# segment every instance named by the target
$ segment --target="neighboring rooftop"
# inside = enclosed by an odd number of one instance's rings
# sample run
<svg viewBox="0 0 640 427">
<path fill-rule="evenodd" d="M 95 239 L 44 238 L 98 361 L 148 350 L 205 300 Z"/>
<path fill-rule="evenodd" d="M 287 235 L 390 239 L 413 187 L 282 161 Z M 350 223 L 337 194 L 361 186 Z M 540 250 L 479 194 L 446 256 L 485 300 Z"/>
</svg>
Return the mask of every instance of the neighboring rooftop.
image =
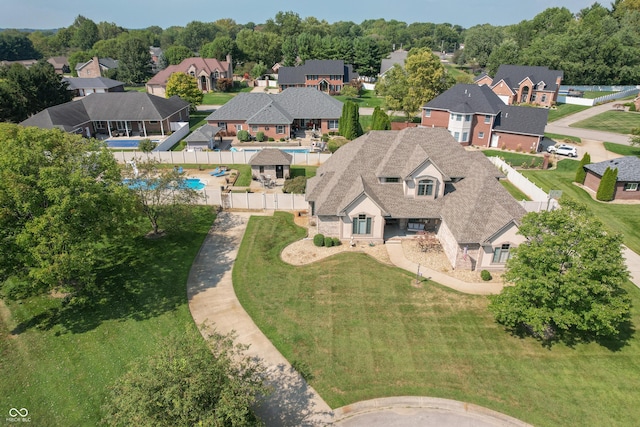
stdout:
<svg viewBox="0 0 640 427">
<path fill-rule="evenodd" d="M 68 82 L 68 88 L 72 90 L 88 88 L 95 88 L 110 89 L 118 86 L 122 86 L 125 84 L 122 82 L 104 77 L 93 77 L 89 78 L 75 77 L 63 77 L 62 80 Z"/>
<path fill-rule="evenodd" d="M 457 84 L 424 105 L 424 108 L 443 110 L 463 114 L 487 114 L 496 115 L 507 106 L 487 85 L 479 86 L 475 84 Z"/>
<path fill-rule="evenodd" d="M 503 80 L 510 88 L 517 88 L 523 80 L 529 78 L 535 86 L 540 83 L 544 83 L 544 90 L 553 91 L 559 88 L 557 81 L 563 79 L 563 71 L 557 70 L 551 70 L 545 66 L 525 66 L 504 64 L 500 65 L 493 79 L 492 84 L 494 85 Z"/>
<path fill-rule="evenodd" d="M 385 74 L 394 64 L 398 64 L 404 68 L 404 64 L 406 59 L 408 55 L 408 51 L 404 50 L 397 50 L 390 53 L 389 56 L 381 61 L 380 74 L 381 75 Z"/>
<path fill-rule="evenodd" d="M 626 156 L 624 157 L 608 160 L 597 163 L 584 165 L 584 168 L 600 176 L 602 176 L 608 167 L 612 169 L 618 169 L 617 181 L 626 182 L 640 182 L 640 158 L 633 156 Z"/>
<path fill-rule="evenodd" d="M 292 161 L 292 155 L 279 149 L 275 148 L 265 148 L 253 155 L 249 160 L 249 164 L 253 166 L 261 166 L 284 165 L 290 165 Z"/>
<path fill-rule="evenodd" d="M 347 83 L 354 79 L 358 79 L 359 75 L 353 71 L 352 66 L 348 64 L 344 64 L 343 60 L 307 60 L 305 64 L 295 67 L 279 67 L 278 72 L 278 85 L 296 85 L 305 84 L 307 75 L 339 75 L 343 76 L 343 82 Z"/>
</svg>

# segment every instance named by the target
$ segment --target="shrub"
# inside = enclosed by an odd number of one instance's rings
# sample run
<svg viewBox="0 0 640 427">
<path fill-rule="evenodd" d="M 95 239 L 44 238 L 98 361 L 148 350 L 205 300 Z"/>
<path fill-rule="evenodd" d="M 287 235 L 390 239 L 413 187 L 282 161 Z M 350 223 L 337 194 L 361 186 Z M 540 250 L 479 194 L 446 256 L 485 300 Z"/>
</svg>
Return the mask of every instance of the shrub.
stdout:
<svg viewBox="0 0 640 427">
<path fill-rule="evenodd" d="M 324 245 L 325 240 L 325 236 L 322 234 L 316 234 L 313 239 L 314 246 L 321 247 Z"/>
<path fill-rule="evenodd" d="M 325 236 L 324 241 L 324 246 L 327 247 L 332 247 L 333 245 L 333 238 L 328 236 Z"/>
<path fill-rule="evenodd" d="M 257 142 L 263 142 L 265 138 L 264 133 L 265 132 L 260 131 L 256 133 L 256 137 L 255 137 Z"/>
<path fill-rule="evenodd" d="M 326 143 L 327 142 L 328 142 L 330 138 L 328 134 L 326 134 L 326 133 L 322 135 L 321 140 Z"/>
<path fill-rule="evenodd" d="M 522 145 L 520 144 L 518 144 L 516 148 L 516 152 L 522 152 Z"/>
<path fill-rule="evenodd" d="M 578 183 L 583 184 L 586 177 L 586 172 L 584 168 L 584 166 L 591 163 L 590 155 L 589 153 L 585 153 L 579 164 L 574 181 Z"/>
<path fill-rule="evenodd" d="M 305 380 L 306 381 L 310 381 L 314 379 L 314 376 L 311 370 L 311 369 L 305 362 L 297 360 L 292 361 L 292 368 L 296 370 Z"/>
<path fill-rule="evenodd" d="M 492 276 L 489 271 L 485 270 L 482 270 L 481 273 L 481 277 L 483 281 L 490 281 L 492 278 Z"/>
<path fill-rule="evenodd" d="M 276 140 L 272 137 L 269 137 L 268 140 L 270 142 L 272 142 Z"/>
<path fill-rule="evenodd" d="M 234 86 L 233 81 L 231 78 L 219 78 L 216 82 L 216 88 L 218 91 L 225 92 L 229 92 L 233 87 Z"/>
<path fill-rule="evenodd" d="M 284 136 L 283 138 L 282 136 L 279 140 L 280 142 L 284 142 L 285 140 Z"/>
<path fill-rule="evenodd" d="M 237 132 L 237 136 L 238 140 L 242 142 L 247 142 L 251 140 L 250 135 L 248 131 L 246 130 L 241 130 Z"/>
<path fill-rule="evenodd" d="M 283 193 L 304 194 L 305 192 L 307 177 L 303 176 L 297 176 L 297 177 L 290 179 L 285 180 L 283 188 Z"/>
<path fill-rule="evenodd" d="M 617 180 L 618 168 L 612 169 L 607 167 L 600 181 L 597 191 L 596 195 L 596 199 L 602 201 L 609 201 L 613 200 L 615 193 L 615 188 Z"/>
<path fill-rule="evenodd" d="M 333 239 L 333 246 L 340 246 L 342 244 L 339 238 L 335 237 Z"/>
<path fill-rule="evenodd" d="M 145 152 L 150 152 L 157 147 L 157 143 L 154 142 L 147 138 L 140 140 L 138 147 L 139 150 Z"/>
</svg>

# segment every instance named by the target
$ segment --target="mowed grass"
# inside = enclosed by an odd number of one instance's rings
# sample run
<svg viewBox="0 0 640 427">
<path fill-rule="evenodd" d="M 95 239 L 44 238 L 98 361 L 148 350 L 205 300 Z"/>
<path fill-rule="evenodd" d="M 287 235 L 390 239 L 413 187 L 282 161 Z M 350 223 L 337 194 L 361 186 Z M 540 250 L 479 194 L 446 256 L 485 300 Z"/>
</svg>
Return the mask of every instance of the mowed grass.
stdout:
<svg viewBox="0 0 640 427">
<path fill-rule="evenodd" d="M 528 168 L 535 167 L 541 167 L 543 163 L 543 158 L 539 156 L 531 155 L 508 151 L 502 150 L 483 150 L 482 152 L 488 157 L 497 157 L 501 158 L 506 162 L 512 166 L 518 168 L 524 166 Z"/>
<path fill-rule="evenodd" d="M 596 201 L 583 189 L 573 184 L 579 161 L 566 159 L 559 162 L 556 170 L 536 171 L 529 170 L 520 172 L 548 193 L 551 189 L 563 191 L 563 197 L 569 197 L 586 205 L 604 224 L 609 230 L 622 233 L 624 237 L 624 243 L 636 253 L 640 253 L 640 206 L 636 204 L 620 204 L 600 202 Z"/>
<path fill-rule="evenodd" d="M 591 107 L 569 104 L 559 104 L 553 109 L 549 109 L 548 120 L 549 123 L 557 120 L 566 116 L 568 116 L 587 109 Z"/>
<path fill-rule="evenodd" d="M 514 184 L 509 181 L 505 179 L 502 179 L 499 181 L 506 190 L 518 201 L 526 200 L 527 201 L 532 200 L 527 195 L 517 188 Z"/>
<path fill-rule="evenodd" d="M 575 127 L 596 130 L 611 132 L 621 134 L 630 134 L 633 128 L 640 128 L 640 113 L 620 111 L 606 111 L 606 112 L 599 114 L 588 119 L 571 124 L 570 127 Z"/>
<path fill-rule="evenodd" d="M 581 344 L 572 349 L 559 344 L 547 349 L 532 339 L 521 339 L 506 333 L 487 312 L 487 297 L 460 294 L 427 281 L 420 289 L 410 285 L 414 275 L 396 268 L 386 266 L 361 253 L 340 254 L 303 267 L 293 267 L 281 261 L 279 254 L 287 244 L 304 236 L 306 232 L 294 225 L 291 214 L 278 213 L 273 217 L 251 217 L 233 271 L 234 288 L 243 306 L 262 330 L 290 362 L 306 362 L 314 376 L 311 384 L 333 408 L 375 397 L 414 395 L 454 399 L 484 406 L 502 412 L 538 426 L 589 425 L 635 425 L 637 420 L 640 344 L 635 334 L 623 347 L 611 350 L 597 344 Z M 640 305 L 640 291 L 628 285 L 635 308 Z M 634 307 L 633 322 L 638 325 L 640 314 Z"/>
<path fill-rule="evenodd" d="M 632 146 L 614 143 L 608 142 L 604 142 L 605 149 L 608 151 L 625 156 L 636 156 L 640 157 L 640 146 Z"/>
<path fill-rule="evenodd" d="M 187 328 L 195 328 L 187 305 L 186 282 L 191 265 L 214 219 L 211 208 L 199 207 L 192 210 L 192 220 L 180 219 L 187 225 L 180 231 L 159 239 L 147 239 L 143 236 L 150 226 L 146 226 L 137 234 L 131 235 L 110 250 L 97 274 L 105 290 L 93 298 L 91 304 L 83 308 L 72 305 L 64 306 L 61 299 L 47 296 L 34 297 L 22 302 L 0 301 L 0 406 L 5 413 L 11 407 L 28 409 L 32 426 L 97 426 L 101 417 L 100 407 L 105 402 L 107 387 L 126 371 L 130 362 L 140 357 L 146 357 L 158 351 L 163 337 L 173 332 L 179 333 Z"/>
<path fill-rule="evenodd" d="M 374 108 L 377 106 L 382 107 L 384 103 L 384 98 L 380 96 L 377 96 L 374 90 L 362 90 L 360 96 L 356 98 L 348 97 L 339 95 L 333 97 L 342 102 L 351 101 L 355 103 L 360 107 L 365 107 Z"/>
<path fill-rule="evenodd" d="M 290 168 L 290 177 L 293 178 L 300 176 L 303 176 L 308 178 L 315 177 L 318 166 L 310 166 L 292 165 Z"/>
<path fill-rule="evenodd" d="M 251 87 L 245 87 L 241 88 L 235 88 L 229 92 L 211 92 L 203 94 L 203 99 L 201 104 L 206 105 L 223 105 L 239 93 L 244 92 L 251 92 L 253 88 Z"/>
</svg>

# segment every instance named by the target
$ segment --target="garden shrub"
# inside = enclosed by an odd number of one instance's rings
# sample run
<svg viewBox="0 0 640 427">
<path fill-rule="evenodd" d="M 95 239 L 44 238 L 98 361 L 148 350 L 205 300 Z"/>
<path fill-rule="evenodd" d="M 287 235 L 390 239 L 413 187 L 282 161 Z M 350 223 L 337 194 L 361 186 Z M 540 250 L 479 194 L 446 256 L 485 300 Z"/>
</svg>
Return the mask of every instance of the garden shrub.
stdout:
<svg viewBox="0 0 640 427">
<path fill-rule="evenodd" d="M 483 281 L 490 281 L 492 278 L 492 276 L 488 270 L 482 270 L 481 273 L 481 277 Z"/>
<path fill-rule="evenodd" d="M 585 180 L 586 176 L 586 172 L 584 168 L 584 166 L 591 163 L 590 155 L 589 153 L 585 153 L 579 164 L 574 181 L 578 183 L 583 184 Z"/>
<path fill-rule="evenodd" d="M 615 194 L 615 190 L 617 179 L 618 169 L 616 168 L 612 169 L 607 167 L 600 181 L 597 191 L 596 195 L 596 199 L 602 201 L 609 201 L 613 200 Z"/>
<path fill-rule="evenodd" d="M 273 142 L 276 140 L 272 137 L 269 137 L 268 140 L 269 142 Z"/>
<path fill-rule="evenodd" d="M 323 234 L 316 234 L 313 239 L 314 246 L 321 247 L 324 245 L 325 237 Z"/>
<path fill-rule="evenodd" d="M 305 362 L 297 360 L 294 360 L 291 365 L 305 380 L 306 381 L 310 381 L 314 379 L 314 376 L 311 369 Z"/>
<path fill-rule="evenodd" d="M 333 246 L 340 246 L 342 244 L 339 238 L 335 237 L 333 239 Z"/>
<path fill-rule="evenodd" d="M 241 130 L 237 132 L 237 136 L 238 140 L 242 142 L 247 142 L 251 140 L 250 135 L 248 131 L 246 130 Z"/>
<path fill-rule="evenodd" d="M 259 142 L 263 142 L 265 139 L 264 132 L 260 131 L 256 133 L 256 141 Z"/>
<path fill-rule="evenodd" d="M 324 246 L 327 247 L 332 247 L 333 245 L 333 238 L 328 236 L 325 236 L 324 241 Z"/>
<path fill-rule="evenodd" d="M 285 140 L 284 136 L 283 138 L 282 136 L 279 140 L 280 142 L 284 142 Z"/>
</svg>

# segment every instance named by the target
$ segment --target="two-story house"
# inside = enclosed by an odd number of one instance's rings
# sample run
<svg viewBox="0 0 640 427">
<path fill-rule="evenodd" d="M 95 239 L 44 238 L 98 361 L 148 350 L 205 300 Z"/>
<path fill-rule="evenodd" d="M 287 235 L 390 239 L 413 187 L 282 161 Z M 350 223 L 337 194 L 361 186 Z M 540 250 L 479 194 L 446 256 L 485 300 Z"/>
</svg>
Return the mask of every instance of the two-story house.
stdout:
<svg viewBox="0 0 640 427">
<path fill-rule="evenodd" d="M 307 60 L 303 65 L 295 67 L 280 67 L 278 70 L 278 85 L 281 91 L 293 87 L 312 87 L 324 92 L 331 94 L 336 94 L 340 92 L 344 86 L 350 82 L 359 78 L 359 75 L 353 71 L 352 65 L 346 64 L 341 60 Z"/>
<path fill-rule="evenodd" d="M 198 87 L 202 92 L 210 92 L 216 89 L 217 80 L 221 78 L 233 78 L 233 67 L 231 55 L 227 55 L 226 61 L 220 61 L 214 58 L 205 58 L 195 57 L 187 58 L 177 65 L 172 65 L 160 71 L 152 78 L 147 82 L 146 87 L 147 92 L 154 95 L 164 97 L 166 93 L 166 84 L 172 74 L 177 72 L 181 72 L 194 77 L 197 81 Z"/>
<path fill-rule="evenodd" d="M 435 233 L 453 267 L 459 269 L 502 269 L 508 257 L 510 249 L 523 242 L 524 238 L 517 234 L 519 221 L 526 212 L 498 181 L 502 175 L 481 152 L 466 151 L 444 128 L 408 128 L 400 131 L 372 131 L 343 146 L 317 170 L 317 174 L 307 182 L 306 197 L 317 225 L 317 232 L 342 239 L 381 243 L 386 240 L 423 231 Z"/>
<path fill-rule="evenodd" d="M 502 99 L 504 103 L 509 105 L 516 104 L 532 104 L 544 107 L 550 107 L 556 103 L 559 90 L 563 76 L 563 71 L 557 70 L 550 70 L 548 67 L 540 66 L 501 65 L 493 79 L 487 74 L 482 75 L 474 81 L 479 85 L 487 85 Z"/>
<path fill-rule="evenodd" d="M 92 59 L 84 63 L 77 63 L 75 69 L 78 77 L 83 78 L 93 78 L 98 77 L 105 76 L 108 71 L 118 68 L 118 61 L 111 58 L 103 58 L 93 57 Z"/>
<path fill-rule="evenodd" d="M 438 127 L 445 128 L 449 131 L 456 141 L 464 145 L 474 145 L 484 147 L 493 147 L 528 152 L 537 152 L 543 138 L 548 116 L 548 109 L 541 108 L 507 105 L 486 85 L 479 86 L 474 84 L 457 84 L 423 106 L 422 110 L 421 125 L 427 127 Z"/>
</svg>

